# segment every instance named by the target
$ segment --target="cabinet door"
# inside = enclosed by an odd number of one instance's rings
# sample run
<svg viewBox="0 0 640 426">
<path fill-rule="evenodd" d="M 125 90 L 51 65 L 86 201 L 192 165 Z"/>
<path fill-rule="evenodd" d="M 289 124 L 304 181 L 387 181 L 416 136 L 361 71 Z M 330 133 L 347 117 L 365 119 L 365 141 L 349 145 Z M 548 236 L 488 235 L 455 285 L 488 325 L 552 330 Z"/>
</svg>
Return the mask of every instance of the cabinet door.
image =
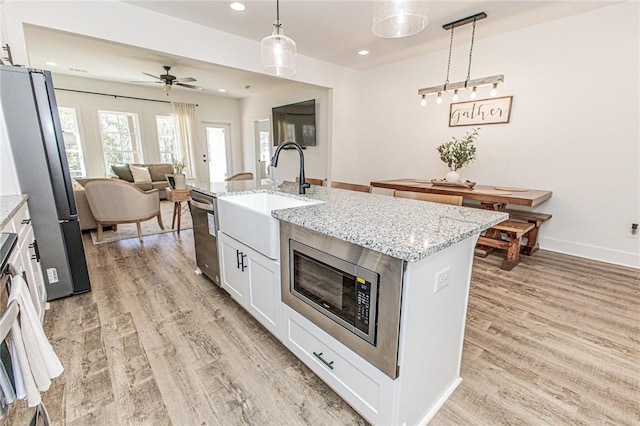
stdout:
<svg viewBox="0 0 640 426">
<path fill-rule="evenodd" d="M 219 235 L 222 272 L 222 286 L 237 302 L 246 307 L 246 282 L 245 275 L 238 263 L 241 262 L 242 248 L 241 244 L 220 231 Z M 243 263 L 247 264 L 246 257 Z"/>
<path fill-rule="evenodd" d="M 24 264 L 28 282 L 34 298 L 34 303 L 39 305 L 37 308 L 41 309 L 41 321 L 44 317 L 44 309 L 46 305 L 47 293 L 41 267 L 35 247 L 36 243 L 33 232 L 33 228 L 29 226 L 27 233 L 24 246 L 21 249 Z"/>
<path fill-rule="evenodd" d="M 280 264 L 252 250 L 248 253 L 248 269 L 245 269 L 245 273 L 248 273 L 248 311 L 269 330 L 273 334 L 281 340 L 281 307 L 280 284 Z"/>
</svg>

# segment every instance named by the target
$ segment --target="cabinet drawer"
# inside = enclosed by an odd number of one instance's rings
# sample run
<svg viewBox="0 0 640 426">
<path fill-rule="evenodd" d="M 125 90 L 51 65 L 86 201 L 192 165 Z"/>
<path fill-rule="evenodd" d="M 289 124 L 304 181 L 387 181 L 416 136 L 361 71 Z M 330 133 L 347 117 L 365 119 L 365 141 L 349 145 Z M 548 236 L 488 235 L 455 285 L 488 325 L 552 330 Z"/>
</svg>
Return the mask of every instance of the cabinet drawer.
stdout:
<svg viewBox="0 0 640 426">
<path fill-rule="evenodd" d="M 376 423 L 388 423 L 390 419 L 390 406 L 392 402 L 393 386 L 393 381 L 370 365 L 366 373 L 362 367 L 367 361 L 355 362 L 357 355 L 343 356 L 340 352 L 350 349 L 339 347 L 338 341 L 335 346 L 330 344 L 330 339 L 315 335 L 311 332 L 313 325 L 309 323 L 303 318 L 298 318 L 296 313 L 285 306 L 285 344 L 324 381 L 367 419 Z M 323 334 L 321 330 L 313 330 Z M 372 370 L 380 374 L 372 374 Z"/>
</svg>

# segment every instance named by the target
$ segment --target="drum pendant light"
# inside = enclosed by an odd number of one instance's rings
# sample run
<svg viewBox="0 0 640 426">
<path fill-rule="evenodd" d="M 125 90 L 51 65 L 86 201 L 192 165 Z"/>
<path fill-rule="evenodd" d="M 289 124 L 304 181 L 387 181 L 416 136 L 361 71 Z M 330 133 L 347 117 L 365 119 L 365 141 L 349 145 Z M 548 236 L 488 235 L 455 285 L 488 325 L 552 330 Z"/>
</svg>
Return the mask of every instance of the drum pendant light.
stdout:
<svg viewBox="0 0 640 426">
<path fill-rule="evenodd" d="M 289 76 L 296 73 L 296 43 L 290 38 L 285 35 L 279 16 L 279 0 L 276 0 L 276 20 L 273 25 L 273 31 L 271 35 L 264 38 L 261 42 L 261 52 L 262 68 L 264 72 L 278 76 Z"/>
<path fill-rule="evenodd" d="M 384 38 L 399 38 L 413 35 L 425 29 L 428 23 L 427 16 L 427 3 L 424 1 L 400 0 L 393 0 L 389 1 L 374 1 L 374 14 L 372 30 L 375 35 Z"/>
</svg>

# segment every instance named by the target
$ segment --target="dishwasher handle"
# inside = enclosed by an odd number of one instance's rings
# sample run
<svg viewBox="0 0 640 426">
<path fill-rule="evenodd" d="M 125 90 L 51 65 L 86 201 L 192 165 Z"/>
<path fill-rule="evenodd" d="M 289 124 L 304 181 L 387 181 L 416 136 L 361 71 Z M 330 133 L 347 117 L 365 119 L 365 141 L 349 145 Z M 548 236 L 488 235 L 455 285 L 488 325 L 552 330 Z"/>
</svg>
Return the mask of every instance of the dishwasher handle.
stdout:
<svg viewBox="0 0 640 426">
<path fill-rule="evenodd" d="M 214 210 L 213 204 L 204 202 L 196 201 L 192 199 L 191 202 L 191 206 L 203 210 L 210 212 L 213 212 Z"/>
</svg>

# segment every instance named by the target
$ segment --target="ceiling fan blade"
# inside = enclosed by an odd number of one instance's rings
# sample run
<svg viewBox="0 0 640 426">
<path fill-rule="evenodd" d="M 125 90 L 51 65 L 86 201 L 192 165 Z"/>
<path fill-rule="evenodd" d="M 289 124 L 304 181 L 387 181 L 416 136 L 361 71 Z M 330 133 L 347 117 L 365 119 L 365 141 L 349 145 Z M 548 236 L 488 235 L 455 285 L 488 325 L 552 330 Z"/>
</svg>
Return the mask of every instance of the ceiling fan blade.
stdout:
<svg viewBox="0 0 640 426">
<path fill-rule="evenodd" d="M 188 84 L 177 82 L 179 83 L 173 83 L 175 84 L 179 86 L 180 86 L 192 89 L 199 90 L 205 90 L 202 87 Z"/>
<path fill-rule="evenodd" d="M 191 77 L 186 77 L 184 78 L 180 78 L 176 80 L 173 81 L 176 83 L 182 83 L 193 82 L 197 81 L 195 78 Z"/>
<path fill-rule="evenodd" d="M 154 84 L 158 83 L 160 84 L 164 84 L 164 82 L 162 81 L 129 81 L 129 83 L 150 83 Z"/>
<path fill-rule="evenodd" d="M 156 79 L 161 80 L 163 79 L 159 77 L 151 74 L 149 73 L 143 72 L 143 74 Z"/>
</svg>

